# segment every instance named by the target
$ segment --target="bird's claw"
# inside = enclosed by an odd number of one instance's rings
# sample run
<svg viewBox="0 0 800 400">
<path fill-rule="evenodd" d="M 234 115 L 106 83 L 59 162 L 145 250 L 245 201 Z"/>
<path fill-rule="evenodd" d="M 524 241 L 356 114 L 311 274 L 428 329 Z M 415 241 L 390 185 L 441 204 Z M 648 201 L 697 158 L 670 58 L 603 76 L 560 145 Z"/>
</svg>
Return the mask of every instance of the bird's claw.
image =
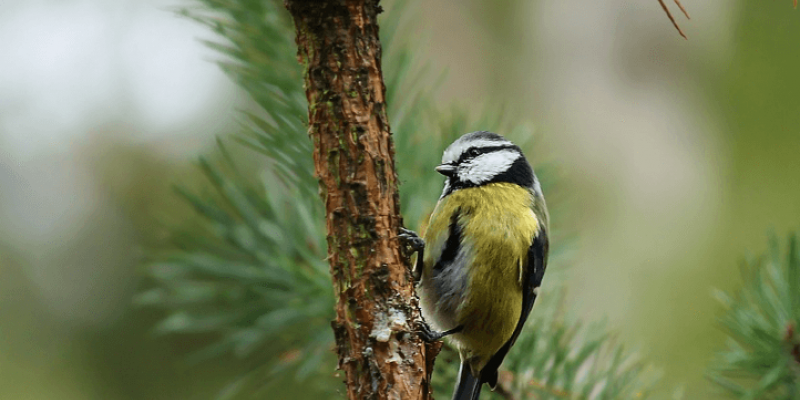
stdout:
<svg viewBox="0 0 800 400">
<path fill-rule="evenodd" d="M 409 248 L 415 252 L 418 252 L 424 249 L 425 245 L 424 239 L 420 237 L 417 233 L 411 230 L 401 227 L 400 232 L 398 236 Z"/>
<path fill-rule="evenodd" d="M 435 331 L 423 320 L 419 320 L 421 321 L 417 321 L 417 333 L 420 338 L 424 341 L 430 343 L 440 340 L 444 337 L 462 332 L 464 328 L 464 325 L 460 325 L 456 327 L 446 331 Z"/>
<path fill-rule="evenodd" d="M 428 343 L 432 343 L 440 340 L 444 335 L 440 332 L 435 331 L 424 321 L 418 321 L 416 325 L 417 325 L 417 333 L 420 338 L 424 341 Z"/>
<path fill-rule="evenodd" d="M 415 265 L 411 268 L 412 278 L 415 283 L 420 281 L 422 273 L 425 243 L 424 239 L 420 237 L 417 233 L 411 230 L 401 227 L 398 237 L 402 242 L 404 246 L 403 253 L 409 259 L 413 253 L 417 252 L 417 260 Z"/>
</svg>

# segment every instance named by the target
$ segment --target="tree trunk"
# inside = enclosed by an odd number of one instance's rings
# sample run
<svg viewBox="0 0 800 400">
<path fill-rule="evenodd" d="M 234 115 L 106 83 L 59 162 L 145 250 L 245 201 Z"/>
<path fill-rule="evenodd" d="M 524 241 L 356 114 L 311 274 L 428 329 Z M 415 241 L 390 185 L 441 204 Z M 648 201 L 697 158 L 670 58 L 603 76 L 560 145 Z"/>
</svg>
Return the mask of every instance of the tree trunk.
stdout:
<svg viewBox="0 0 800 400">
<path fill-rule="evenodd" d="M 378 0 L 286 0 L 285 3 L 295 22 L 299 61 L 305 66 L 305 86 L 309 107 L 309 133 L 314 145 L 315 172 L 320 182 L 320 194 L 326 208 L 328 254 L 337 302 L 336 319 L 333 323 L 340 368 L 345 372 L 349 399 L 429 399 L 431 362 L 439 347 L 424 346 L 413 332 L 413 321 L 418 319 L 418 309 L 408 266 L 397 239 L 398 230 L 402 225 L 394 160 L 394 148 L 386 112 L 385 91 L 381 69 L 381 47 L 378 35 L 377 15 L 381 10 Z"/>
</svg>

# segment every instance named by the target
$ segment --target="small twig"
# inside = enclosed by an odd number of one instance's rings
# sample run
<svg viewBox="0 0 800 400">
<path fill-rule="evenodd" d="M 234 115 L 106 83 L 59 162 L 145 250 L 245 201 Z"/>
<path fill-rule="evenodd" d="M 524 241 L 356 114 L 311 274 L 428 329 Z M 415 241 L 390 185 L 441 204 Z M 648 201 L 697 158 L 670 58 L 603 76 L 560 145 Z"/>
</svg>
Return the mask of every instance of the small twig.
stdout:
<svg viewBox="0 0 800 400">
<path fill-rule="evenodd" d="M 667 7 L 663 0 L 658 0 L 659 4 L 660 4 L 670 20 L 679 33 L 684 39 L 688 40 L 688 38 L 681 29 L 674 18 L 672 14 Z M 674 1 L 676 2 L 687 17 L 688 19 L 688 15 L 686 12 L 677 0 Z"/>
<path fill-rule="evenodd" d="M 686 10 L 682 5 L 679 0 L 674 0 L 674 1 L 686 17 L 686 18 L 690 20 L 691 18 Z M 798 0 L 794 0 L 795 2 Z"/>
</svg>

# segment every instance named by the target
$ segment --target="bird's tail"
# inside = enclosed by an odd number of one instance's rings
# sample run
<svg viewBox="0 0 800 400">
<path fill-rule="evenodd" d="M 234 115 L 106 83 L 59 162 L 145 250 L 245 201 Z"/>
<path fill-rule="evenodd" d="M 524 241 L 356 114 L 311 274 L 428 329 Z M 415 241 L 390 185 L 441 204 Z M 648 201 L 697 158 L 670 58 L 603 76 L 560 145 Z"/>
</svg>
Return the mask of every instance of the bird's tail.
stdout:
<svg viewBox="0 0 800 400">
<path fill-rule="evenodd" d="M 477 400 L 479 397 L 482 385 L 480 379 L 472 375 L 470 367 L 466 363 L 462 362 L 460 367 L 459 376 L 452 399 L 455 400 Z"/>
</svg>

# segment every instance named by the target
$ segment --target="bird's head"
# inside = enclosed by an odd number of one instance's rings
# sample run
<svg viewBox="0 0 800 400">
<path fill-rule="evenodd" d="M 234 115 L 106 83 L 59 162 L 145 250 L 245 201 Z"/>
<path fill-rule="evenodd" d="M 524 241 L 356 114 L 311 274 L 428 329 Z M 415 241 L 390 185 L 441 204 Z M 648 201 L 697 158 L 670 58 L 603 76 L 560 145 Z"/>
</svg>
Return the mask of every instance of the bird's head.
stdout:
<svg viewBox="0 0 800 400">
<path fill-rule="evenodd" d="M 483 131 L 464 134 L 449 146 L 444 152 L 441 165 L 436 167 L 436 171 L 447 177 L 442 198 L 456 190 L 485 185 L 490 183 L 505 182 L 512 183 L 530 189 L 540 195 L 541 191 L 538 181 L 530 165 L 519 147 L 499 134 Z"/>
</svg>

